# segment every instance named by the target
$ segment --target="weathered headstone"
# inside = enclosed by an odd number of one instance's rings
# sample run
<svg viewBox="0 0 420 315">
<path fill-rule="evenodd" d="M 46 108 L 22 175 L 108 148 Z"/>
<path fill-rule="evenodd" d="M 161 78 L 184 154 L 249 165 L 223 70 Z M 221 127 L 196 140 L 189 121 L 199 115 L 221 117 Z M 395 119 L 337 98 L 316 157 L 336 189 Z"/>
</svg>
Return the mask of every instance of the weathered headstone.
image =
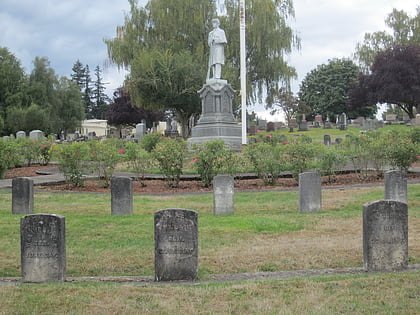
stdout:
<svg viewBox="0 0 420 315">
<path fill-rule="evenodd" d="M 415 120 L 415 124 L 416 126 L 420 126 L 420 114 L 416 114 Z"/>
<path fill-rule="evenodd" d="M 111 215 L 133 215 L 133 193 L 132 182 L 131 178 L 127 177 L 111 177 Z"/>
<path fill-rule="evenodd" d="M 20 228 L 21 236 L 21 259 L 22 277 L 24 282 L 61 282 L 65 281 L 66 263 L 65 225 L 65 217 L 52 214 L 33 214 L 21 218 L 21 224 Z"/>
<path fill-rule="evenodd" d="M 324 124 L 324 127 L 322 128 L 327 129 L 331 129 L 332 127 L 332 125 L 329 119 L 329 117 L 328 115 Z"/>
<path fill-rule="evenodd" d="M 18 131 L 16 134 L 16 138 L 18 139 L 20 138 L 24 138 L 22 139 L 26 138 L 26 132 L 24 131 Z"/>
<path fill-rule="evenodd" d="M 407 176 L 406 172 L 394 170 L 385 172 L 385 200 L 394 200 L 402 202 L 407 203 Z"/>
<path fill-rule="evenodd" d="M 266 131 L 268 132 L 272 132 L 276 130 L 276 127 L 274 122 L 268 122 L 266 127 Z"/>
<path fill-rule="evenodd" d="M 12 179 L 12 214 L 32 214 L 34 211 L 34 200 L 33 179 L 26 177 L 21 177 Z"/>
<path fill-rule="evenodd" d="M 40 130 L 32 130 L 29 134 L 30 141 L 31 140 L 36 141 L 40 141 L 44 140 L 44 133 Z"/>
<path fill-rule="evenodd" d="M 140 123 L 136 125 L 135 138 L 136 139 L 141 140 L 146 133 L 146 125 L 142 123 Z"/>
<path fill-rule="evenodd" d="M 331 146 L 331 136 L 329 135 L 324 135 L 324 145 L 329 146 Z"/>
<path fill-rule="evenodd" d="M 155 256 L 155 281 L 193 280 L 197 278 L 198 262 L 198 212 L 186 209 L 166 209 L 155 212 L 154 217 Z"/>
<path fill-rule="evenodd" d="M 385 116 L 385 120 L 391 122 L 397 121 L 397 115 L 395 114 L 388 114 Z"/>
<path fill-rule="evenodd" d="M 368 203 L 363 206 L 363 246 L 364 268 L 369 271 L 380 271 L 404 269 L 408 266 L 408 217 L 407 204 L 405 203 L 393 200 L 384 200 Z"/>
<path fill-rule="evenodd" d="M 321 177 L 319 173 L 313 172 L 305 172 L 300 174 L 299 175 L 299 211 L 307 213 L 316 212 L 321 210 Z"/>
<path fill-rule="evenodd" d="M 10 140 L 10 137 L 8 136 L 3 136 L 2 138 L 4 143 L 5 142 L 6 142 Z"/>
<path fill-rule="evenodd" d="M 233 176 L 227 175 L 218 175 L 213 178 L 214 202 L 214 209 L 213 211 L 214 215 L 227 214 L 232 214 L 234 211 L 234 180 Z"/>
<path fill-rule="evenodd" d="M 343 140 L 342 138 L 336 138 L 335 141 L 336 144 L 340 144 Z"/>
</svg>

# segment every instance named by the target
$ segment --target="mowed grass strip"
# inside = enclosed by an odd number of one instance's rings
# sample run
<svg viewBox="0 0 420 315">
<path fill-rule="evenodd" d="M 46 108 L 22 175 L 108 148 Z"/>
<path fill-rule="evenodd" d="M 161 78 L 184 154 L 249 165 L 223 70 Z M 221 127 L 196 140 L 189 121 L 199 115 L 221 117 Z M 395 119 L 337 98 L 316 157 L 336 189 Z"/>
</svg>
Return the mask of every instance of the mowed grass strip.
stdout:
<svg viewBox="0 0 420 315">
<path fill-rule="evenodd" d="M 0 294 L 1 314 L 81 314 L 318 314 L 418 314 L 420 295 L 419 281 L 420 273 L 416 272 L 377 274 L 365 274 L 349 276 L 330 276 L 280 280 L 250 281 L 228 283 L 218 282 L 190 286 L 180 285 L 138 286 L 128 283 L 105 283 L 83 282 L 56 284 L 19 284 L 15 286 L 0 286 Z"/>
<path fill-rule="evenodd" d="M 219 216 L 212 215 L 213 194 L 171 195 L 134 195 L 134 216 L 111 216 L 109 194 L 68 193 L 35 193 L 35 212 L 60 214 L 66 217 L 67 261 L 67 276 L 153 276 L 154 263 L 153 212 L 166 208 L 185 208 L 199 211 L 199 277 L 204 280 L 210 274 L 246 272 L 355 267 L 362 267 L 362 205 L 367 202 L 383 199 L 383 187 L 323 190 L 323 211 L 312 214 L 298 214 L 298 195 L 296 191 L 279 191 L 248 193 L 235 193 L 235 214 Z M 20 277 L 20 215 L 11 215 L 11 191 L 0 191 L 0 277 Z M 420 263 L 420 185 L 409 185 L 409 263 Z"/>
</svg>

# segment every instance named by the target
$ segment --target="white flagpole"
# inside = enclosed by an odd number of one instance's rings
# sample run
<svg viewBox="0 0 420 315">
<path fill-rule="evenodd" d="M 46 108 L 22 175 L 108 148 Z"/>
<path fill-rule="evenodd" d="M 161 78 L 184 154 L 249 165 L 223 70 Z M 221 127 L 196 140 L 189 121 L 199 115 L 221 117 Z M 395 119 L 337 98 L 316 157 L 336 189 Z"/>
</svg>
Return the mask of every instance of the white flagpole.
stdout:
<svg viewBox="0 0 420 315">
<path fill-rule="evenodd" d="M 247 145 L 247 120 L 246 91 L 246 56 L 245 31 L 246 27 L 245 14 L 245 0 L 239 0 L 239 4 L 240 28 L 240 70 L 241 92 L 241 107 L 242 115 L 241 113 L 242 127 L 242 145 Z"/>
</svg>

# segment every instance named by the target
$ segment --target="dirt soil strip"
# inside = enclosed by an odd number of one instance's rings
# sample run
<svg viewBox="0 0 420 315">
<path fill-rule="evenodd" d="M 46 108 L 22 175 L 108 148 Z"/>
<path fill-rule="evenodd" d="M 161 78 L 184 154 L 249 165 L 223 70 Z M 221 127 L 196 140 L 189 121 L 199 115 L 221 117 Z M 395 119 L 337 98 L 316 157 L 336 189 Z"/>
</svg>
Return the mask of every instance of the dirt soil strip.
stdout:
<svg viewBox="0 0 420 315">
<path fill-rule="evenodd" d="M 285 279 L 300 278 L 320 276 L 344 275 L 367 274 L 376 274 L 394 272 L 392 273 L 398 272 L 402 273 L 413 272 L 420 270 L 420 264 L 412 264 L 407 267 L 407 269 L 396 271 L 372 272 L 368 272 L 363 268 L 347 268 L 331 269 L 309 270 L 284 271 L 276 272 L 241 273 L 235 274 L 222 274 L 210 276 L 209 280 L 160 282 L 155 282 L 153 276 L 121 276 L 99 277 L 67 277 L 65 281 L 74 283 L 81 282 L 109 282 L 118 283 L 126 285 L 129 284 L 133 286 L 141 286 L 145 287 L 150 286 L 173 285 L 188 285 L 192 286 L 215 282 L 227 282 L 250 281 Z M 0 279 L 0 286 L 12 286 L 20 284 L 22 278 L 18 277 L 5 277 Z"/>
</svg>

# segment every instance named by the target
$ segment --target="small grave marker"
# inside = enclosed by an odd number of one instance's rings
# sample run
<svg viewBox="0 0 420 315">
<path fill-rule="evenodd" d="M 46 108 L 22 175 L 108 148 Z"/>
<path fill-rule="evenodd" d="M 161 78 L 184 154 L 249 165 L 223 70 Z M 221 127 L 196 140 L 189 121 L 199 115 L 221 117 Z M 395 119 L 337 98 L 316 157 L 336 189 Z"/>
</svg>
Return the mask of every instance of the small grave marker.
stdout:
<svg viewBox="0 0 420 315">
<path fill-rule="evenodd" d="M 213 180 L 214 209 L 213 211 L 214 215 L 227 214 L 233 214 L 234 210 L 234 180 L 233 176 L 227 175 L 216 175 Z"/>
</svg>

